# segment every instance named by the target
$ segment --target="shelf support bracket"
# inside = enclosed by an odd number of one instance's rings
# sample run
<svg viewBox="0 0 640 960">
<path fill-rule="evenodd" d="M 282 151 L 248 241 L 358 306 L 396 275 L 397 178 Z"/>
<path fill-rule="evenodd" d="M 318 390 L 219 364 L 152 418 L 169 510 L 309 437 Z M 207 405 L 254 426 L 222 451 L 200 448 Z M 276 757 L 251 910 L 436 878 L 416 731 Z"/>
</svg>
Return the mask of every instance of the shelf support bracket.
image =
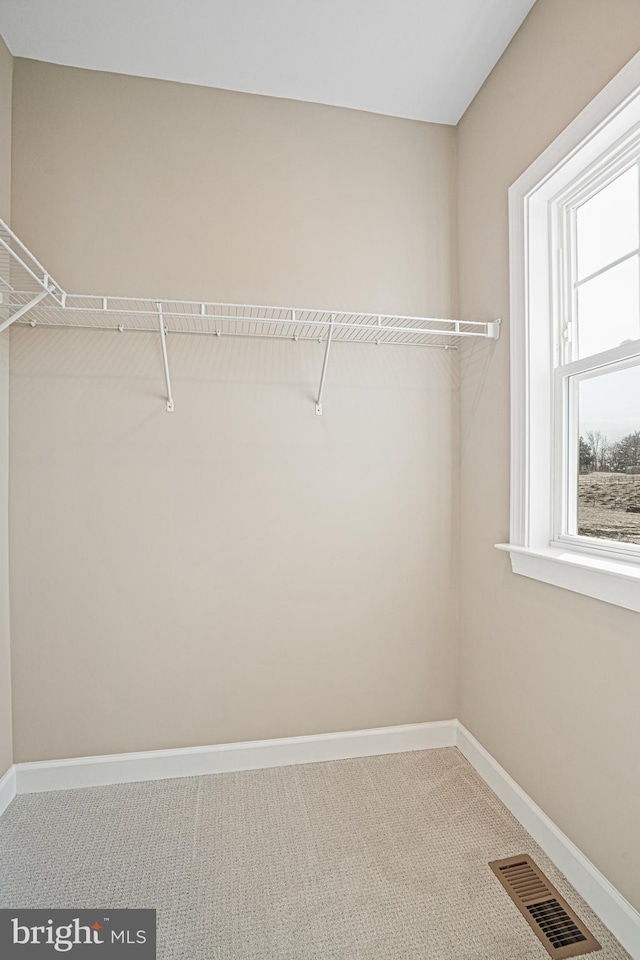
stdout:
<svg viewBox="0 0 640 960">
<path fill-rule="evenodd" d="M 174 412 L 174 402 L 172 394 L 169 369 L 166 341 L 166 332 L 161 303 L 156 303 L 159 319 L 159 326 L 161 342 L 162 354 L 167 394 L 166 407 L 167 412 Z"/>
<path fill-rule="evenodd" d="M 49 295 L 50 290 L 44 290 L 27 303 L 22 306 L 3 322 L 0 325 L 0 334 L 3 332 Z"/>
<path fill-rule="evenodd" d="M 322 416 L 322 399 L 328 361 L 333 333 L 335 314 L 331 314 L 331 320 L 328 331 L 323 362 L 317 400 L 315 407 L 316 415 Z"/>
<path fill-rule="evenodd" d="M 489 339 L 498 340 L 500 336 L 501 325 L 502 321 L 501 318 L 495 320 L 487 323 L 487 334 Z"/>
</svg>

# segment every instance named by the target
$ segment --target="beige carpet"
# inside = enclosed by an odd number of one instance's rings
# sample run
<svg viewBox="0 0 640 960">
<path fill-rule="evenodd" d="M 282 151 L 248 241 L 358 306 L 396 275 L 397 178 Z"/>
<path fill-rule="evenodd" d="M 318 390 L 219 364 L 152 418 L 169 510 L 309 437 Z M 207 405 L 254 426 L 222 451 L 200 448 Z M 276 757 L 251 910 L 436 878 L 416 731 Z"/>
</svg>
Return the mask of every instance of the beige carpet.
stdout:
<svg viewBox="0 0 640 960">
<path fill-rule="evenodd" d="M 456 750 L 447 749 L 216 776 L 29 795 L 17 798 L 0 821 L 0 907 L 155 907 L 158 912 L 158 957 L 162 960 L 473 960 L 546 960 L 546 952 L 487 866 L 488 860 L 529 852 L 603 944 L 600 960 L 626 958 L 626 954 Z"/>
</svg>

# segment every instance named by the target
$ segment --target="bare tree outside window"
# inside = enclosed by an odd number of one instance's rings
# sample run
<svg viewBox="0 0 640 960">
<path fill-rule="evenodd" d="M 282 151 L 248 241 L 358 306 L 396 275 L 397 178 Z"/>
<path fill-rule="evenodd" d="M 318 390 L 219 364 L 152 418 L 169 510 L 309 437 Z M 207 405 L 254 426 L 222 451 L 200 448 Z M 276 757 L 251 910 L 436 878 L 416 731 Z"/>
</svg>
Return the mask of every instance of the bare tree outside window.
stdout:
<svg viewBox="0 0 640 960">
<path fill-rule="evenodd" d="M 615 441 L 610 441 L 599 431 L 589 431 L 579 437 L 579 470 L 578 531 L 580 535 L 640 544 L 640 428 Z"/>
</svg>

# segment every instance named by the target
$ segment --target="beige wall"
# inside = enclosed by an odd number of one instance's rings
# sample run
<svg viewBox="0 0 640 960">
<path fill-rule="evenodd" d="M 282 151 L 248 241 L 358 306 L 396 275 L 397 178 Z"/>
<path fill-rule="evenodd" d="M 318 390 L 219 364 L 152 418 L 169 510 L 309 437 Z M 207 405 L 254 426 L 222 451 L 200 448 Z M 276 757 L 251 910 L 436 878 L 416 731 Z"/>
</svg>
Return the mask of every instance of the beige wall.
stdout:
<svg viewBox="0 0 640 960">
<path fill-rule="evenodd" d="M 8 457 L 9 453 L 8 422 L 9 387 L 9 334 L 0 335 L 0 778 L 12 763 L 11 684 L 9 617 L 8 523 Z M 10 221 L 11 169 L 11 114 L 13 59 L 6 46 L 0 37 L 0 218 Z"/>
<path fill-rule="evenodd" d="M 11 196 L 11 129 L 13 58 L 2 38 L 0 36 L 0 218 L 6 222 L 10 221 Z"/>
<path fill-rule="evenodd" d="M 12 494 L 11 537 L 15 747 L 17 761 L 313 733 L 452 717 L 456 712 L 453 527 L 456 498 L 456 357 L 450 352 L 336 345 L 332 351 L 322 419 L 315 416 L 312 400 L 323 356 L 319 344 L 172 339 L 169 344 L 177 412 L 165 413 L 159 345 L 153 337 L 23 329 L 12 333 Z M 17 61 L 14 81 L 13 226 L 64 286 L 77 292 L 143 294 L 435 313 L 454 310 L 453 216 L 454 130 L 333 108 Z"/>
<path fill-rule="evenodd" d="M 47 266 L 66 288 L 78 292 L 216 299 L 252 303 L 287 303 L 383 311 L 449 310 L 453 293 L 450 169 L 456 142 L 454 129 L 350 110 L 187 85 L 86 71 L 18 59 L 15 66 L 13 224 L 26 243 L 48 259 Z"/>
<path fill-rule="evenodd" d="M 640 618 L 634 613 L 512 574 L 508 557 L 492 548 L 494 543 L 508 540 L 509 506 L 509 327 L 495 351 L 461 357 L 461 572 L 462 576 L 460 718 L 509 772 L 636 907 L 640 907 L 640 832 L 638 828 L 640 732 Z M 459 261 L 462 316 L 509 316 L 507 188 L 640 47 L 640 5 L 633 0 L 539 0 L 459 125 Z"/>
</svg>

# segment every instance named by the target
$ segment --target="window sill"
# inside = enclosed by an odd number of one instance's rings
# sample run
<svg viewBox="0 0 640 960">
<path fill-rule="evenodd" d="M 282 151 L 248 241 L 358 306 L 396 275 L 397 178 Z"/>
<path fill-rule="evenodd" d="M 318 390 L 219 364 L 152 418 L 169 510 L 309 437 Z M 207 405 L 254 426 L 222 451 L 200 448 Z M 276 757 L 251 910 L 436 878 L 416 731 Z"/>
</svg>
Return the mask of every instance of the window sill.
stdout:
<svg viewBox="0 0 640 960">
<path fill-rule="evenodd" d="M 510 544 L 496 544 L 496 548 L 510 553 L 513 572 L 635 611 L 640 613 L 640 566 L 634 563 L 607 559 L 556 547 L 533 548 Z"/>
</svg>

